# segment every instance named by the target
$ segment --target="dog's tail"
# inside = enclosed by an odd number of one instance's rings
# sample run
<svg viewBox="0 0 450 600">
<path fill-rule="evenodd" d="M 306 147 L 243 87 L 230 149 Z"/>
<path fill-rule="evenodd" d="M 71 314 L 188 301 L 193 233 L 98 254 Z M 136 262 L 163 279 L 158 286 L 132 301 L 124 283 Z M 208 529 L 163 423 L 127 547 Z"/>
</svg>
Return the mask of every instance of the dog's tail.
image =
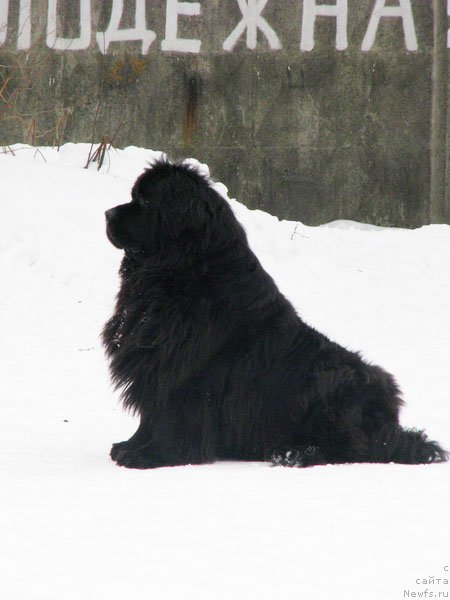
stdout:
<svg viewBox="0 0 450 600">
<path fill-rule="evenodd" d="M 429 440 L 424 432 L 416 429 L 404 429 L 396 424 L 386 424 L 369 438 L 364 448 L 360 448 L 355 454 L 344 450 L 338 453 L 323 451 L 320 447 L 312 445 L 307 447 L 305 446 L 288 451 L 278 451 L 271 454 L 270 459 L 274 466 L 301 467 L 339 463 L 380 463 L 425 464 L 435 462 L 446 462 L 449 458 L 449 453 L 442 448 L 437 442 Z"/>
<path fill-rule="evenodd" d="M 377 463 L 387 463 L 392 462 L 404 464 L 421 464 L 447 461 L 449 457 L 449 453 L 442 448 L 437 442 L 428 439 L 424 431 L 413 429 L 404 429 L 398 425 L 384 425 L 378 432 L 372 436 L 369 444 L 367 461 Z"/>
</svg>

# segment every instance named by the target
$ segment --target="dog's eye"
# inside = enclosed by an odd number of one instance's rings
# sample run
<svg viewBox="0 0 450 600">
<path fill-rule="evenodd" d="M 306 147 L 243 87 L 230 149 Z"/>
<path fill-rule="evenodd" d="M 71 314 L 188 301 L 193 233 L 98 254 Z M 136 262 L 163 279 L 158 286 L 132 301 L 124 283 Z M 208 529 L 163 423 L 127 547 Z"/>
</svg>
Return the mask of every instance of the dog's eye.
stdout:
<svg viewBox="0 0 450 600">
<path fill-rule="evenodd" d="M 131 193 L 132 200 L 130 201 L 137 204 L 141 204 L 142 202 L 142 200 L 140 195 L 134 188 Z"/>
</svg>

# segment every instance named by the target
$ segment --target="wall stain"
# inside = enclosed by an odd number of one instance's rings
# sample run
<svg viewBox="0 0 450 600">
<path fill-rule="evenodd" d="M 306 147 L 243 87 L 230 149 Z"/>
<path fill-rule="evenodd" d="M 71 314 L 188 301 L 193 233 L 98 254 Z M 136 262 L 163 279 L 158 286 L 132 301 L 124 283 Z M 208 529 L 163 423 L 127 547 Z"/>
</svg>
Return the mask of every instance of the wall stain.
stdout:
<svg viewBox="0 0 450 600">
<path fill-rule="evenodd" d="M 182 125 L 182 132 L 183 146 L 186 147 L 190 146 L 193 135 L 198 127 L 200 103 L 202 93 L 203 83 L 199 74 L 191 74 L 185 78 L 185 94 L 184 111 Z"/>
<path fill-rule="evenodd" d="M 144 71 L 146 67 L 146 61 L 143 59 L 139 59 L 133 56 L 125 55 L 125 56 L 114 62 L 107 72 L 107 80 L 109 84 L 118 87 L 124 87 L 138 81 L 140 76 Z"/>
</svg>

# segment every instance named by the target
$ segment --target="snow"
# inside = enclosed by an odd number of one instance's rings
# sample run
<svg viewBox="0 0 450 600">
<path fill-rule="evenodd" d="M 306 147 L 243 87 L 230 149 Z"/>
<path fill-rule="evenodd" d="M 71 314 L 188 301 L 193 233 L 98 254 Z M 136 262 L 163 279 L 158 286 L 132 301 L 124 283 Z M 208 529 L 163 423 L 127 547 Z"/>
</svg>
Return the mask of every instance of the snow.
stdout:
<svg viewBox="0 0 450 600">
<path fill-rule="evenodd" d="M 113 309 L 121 253 L 109 244 L 104 233 L 104 210 L 128 200 L 132 181 L 158 153 L 133 147 L 120 151 L 111 150 L 102 169 L 85 168 L 89 144 L 66 144 L 59 149 L 13 146 L 14 153 L 0 153 L 1 368 L 0 437 L 0 599 L 5 600 L 86 600 L 135 598 L 333 600 L 394 600 L 412 592 L 448 592 L 449 585 L 416 583 L 416 579 L 449 577 L 443 568 L 450 563 L 450 464 L 415 466 L 392 465 L 347 465 L 289 469 L 257 463 L 226 463 L 142 471 L 119 468 L 107 457 L 111 443 L 132 435 L 137 422 L 123 412 L 111 387 L 98 333 Z M 244 225 L 255 252 L 306 321 L 346 347 L 357 350 L 396 375 L 407 403 L 402 414 L 403 425 L 425 428 L 431 436 L 450 449 L 450 268 L 450 226 L 434 225 L 414 230 L 384 229 L 340 220 L 317 228 L 282 220 L 230 200 L 233 210 Z M 219 191 L 226 196 L 226 187 L 217 183 Z"/>
</svg>

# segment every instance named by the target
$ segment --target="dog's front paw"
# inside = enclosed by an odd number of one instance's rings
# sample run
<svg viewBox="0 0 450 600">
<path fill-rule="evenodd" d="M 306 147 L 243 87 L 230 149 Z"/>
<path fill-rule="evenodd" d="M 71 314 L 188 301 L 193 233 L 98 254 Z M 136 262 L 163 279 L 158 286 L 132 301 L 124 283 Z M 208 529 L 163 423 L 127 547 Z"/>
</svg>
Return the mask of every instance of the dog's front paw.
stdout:
<svg viewBox="0 0 450 600">
<path fill-rule="evenodd" d="M 127 449 L 127 447 L 130 444 L 126 441 L 121 441 L 123 442 L 118 442 L 113 444 L 110 452 L 110 456 L 112 460 L 116 461 L 119 453 L 120 452 Z"/>
<path fill-rule="evenodd" d="M 145 447 L 134 449 L 127 449 L 126 446 L 121 449 L 119 448 L 115 454 L 114 459 L 117 465 L 129 468 L 142 469 L 146 469 L 155 468 L 162 465 L 153 457 Z"/>
</svg>

